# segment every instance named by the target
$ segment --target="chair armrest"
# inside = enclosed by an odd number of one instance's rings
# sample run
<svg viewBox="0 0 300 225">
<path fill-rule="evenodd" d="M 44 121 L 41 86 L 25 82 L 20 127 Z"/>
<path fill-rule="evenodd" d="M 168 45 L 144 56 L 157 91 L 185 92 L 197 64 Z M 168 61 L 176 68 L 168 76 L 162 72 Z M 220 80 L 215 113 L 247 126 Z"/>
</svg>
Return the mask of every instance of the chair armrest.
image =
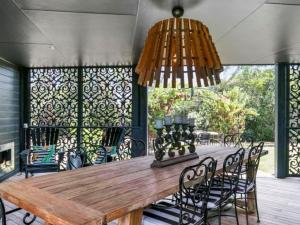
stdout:
<svg viewBox="0 0 300 225">
<path fill-rule="evenodd" d="M 29 163 L 29 159 L 31 154 L 31 150 L 29 149 L 25 150 L 24 150 L 20 153 L 20 157 L 23 163 L 26 165 Z"/>
<path fill-rule="evenodd" d="M 60 163 L 63 162 L 65 154 L 65 151 L 59 151 L 58 153 L 57 151 L 58 157 L 58 164 L 62 164 Z"/>
</svg>

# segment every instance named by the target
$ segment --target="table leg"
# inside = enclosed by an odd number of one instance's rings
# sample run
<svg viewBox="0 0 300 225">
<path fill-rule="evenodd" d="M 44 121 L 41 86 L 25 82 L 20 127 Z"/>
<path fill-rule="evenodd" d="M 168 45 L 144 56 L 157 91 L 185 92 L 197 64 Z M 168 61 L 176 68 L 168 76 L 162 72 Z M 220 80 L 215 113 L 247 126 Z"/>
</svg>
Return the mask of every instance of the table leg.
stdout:
<svg viewBox="0 0 300 225">
<path fill-rule="evenodd" d="M 255 196 L 254 191 L 250 191 L 252 192 L 248 192 L 247 197 L 248 212 L 251 214 L 251 213 L 255 213 L 256 209 L 255 200 Z"/>
<path fill-rule="evenodd" d="M 142 224 L 143 208 L 139 209 L 138 209 L 129 213 L 123 217 L 119 218 L 118 223 L 118 225 L 140 225 Z"/>
</svg>

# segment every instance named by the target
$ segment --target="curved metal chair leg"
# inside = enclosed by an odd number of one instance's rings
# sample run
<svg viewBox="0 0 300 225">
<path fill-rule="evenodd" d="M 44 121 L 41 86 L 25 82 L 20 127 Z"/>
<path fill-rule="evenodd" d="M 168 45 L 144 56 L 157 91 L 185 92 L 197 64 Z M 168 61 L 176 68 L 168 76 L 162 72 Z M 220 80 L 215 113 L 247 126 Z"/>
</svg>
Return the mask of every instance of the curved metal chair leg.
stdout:
<svg viewBox="0 0 300 225">
<path fill-rule="evenodd" d="M 31 217 L 31 215 L 28 211 L 24 216 L 23 219 L 23 223 L 26 225 L 30 225 L 36 220 L 36 216 L 33 216 L 31 220 L 30 221 L 26 221 L 28 220 L 26 219 Z"/>
<path fill-rule="evenodd" d="M 237 201 L 236 194 L 234 194 L 234 200 L 235 210 L 235 214 L 237 225 L 239 225 L 239 221 L 237 209 Z"/>
<path fill-rule="evenodd" d="M 260 219 L 258 210 L 257 197 L 256 187 L 254 188 L 255 202 L 257 217 L 257 222 L 260 222 Z"/>
<path fill-rule="evenodd" d="M 2 220 L 2 225 L 6 225 L 6 216 L 5 207 L 3 202 L 1 198 L 0 200 L 0 209 L 1 213 L 0 211 L 0 217 Z"/>
<path fill-rule="evenodd" d="M 218 219 L 219 225 L 221 225 L 221 205 L 219 206 L 218 215 Z"/>
<path fill-rule="evenodd" d="M 248 225 L 249 224 L 248 219 L 248 207 L 247 196 L 248 198 L 247 194 L 247 192 L 244 197 L 245 208 L 246 220 L 246 224 Z"/>
</svg>

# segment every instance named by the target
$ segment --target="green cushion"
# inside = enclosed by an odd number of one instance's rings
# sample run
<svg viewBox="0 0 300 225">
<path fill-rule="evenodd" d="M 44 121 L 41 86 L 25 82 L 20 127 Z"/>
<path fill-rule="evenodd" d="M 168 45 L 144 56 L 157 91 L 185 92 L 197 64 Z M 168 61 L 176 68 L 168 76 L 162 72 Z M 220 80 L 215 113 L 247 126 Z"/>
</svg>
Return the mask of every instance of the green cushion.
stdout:
<svg viewBox="0 0 300 225">
<path fill-rule="evenodd" d="M 50 145 L 48 149 L 48 154 L 45 155 L 41 162 L 44 163 L 50 163 L 52 160 L 55 153 L 55 145 Z"/>
<path fill-rule="evenodd" d="M 117 153 L 117 147 L 116 146 L 112 146 L 111 149 L 110 153 L 108 154 L 112 155 L 116 155 Z"/>
<path fill-rule="evenodd" d="M 52 160 L 55 153 L 55 145 L 50 145 L 49 147 L 48 154 L 44 156 L 44 157 L 41 162 L 44 163 L 50 163 Z"/>
</svg>

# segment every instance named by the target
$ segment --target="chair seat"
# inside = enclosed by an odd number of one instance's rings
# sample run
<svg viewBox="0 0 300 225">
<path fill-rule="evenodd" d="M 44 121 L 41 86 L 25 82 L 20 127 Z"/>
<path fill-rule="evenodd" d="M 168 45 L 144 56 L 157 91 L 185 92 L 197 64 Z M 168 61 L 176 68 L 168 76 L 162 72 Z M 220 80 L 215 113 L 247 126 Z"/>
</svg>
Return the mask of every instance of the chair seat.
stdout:
<svg viewBox="0 0 300 225">
<path fill-rule="evenodd" d="M 241 174 L 246 174 L 247 172 L 247 166 L 245 165 L 243 165 L 241 169 Z"/>
<path fill-rule="evenodd" d="M 161 201 L 160 203 L 154 204 L 147 208 L 145 208 L 143 214 L 144 214 L 144 218 L 147 218 L 147 221 L 151 222 L 155 224 L 166 225 L 177 225 L 179 224 L 180 214 L 180 206 L 175 205 L 170 202 L 165 201 Z M 195 225 L 199 225 L 204 224 L 204 220 L 203 216 L 199 213 L 200 214 L 196 214 L 191 210 L 187 208 L 183 208 L 183 213 L 190 213 L 191 219 L 188 224 Z"/>
<path fill-rule="evenodd" d="M 221 186 L 213 185 L 211 188 L 209 197 L 208 202 L 208 209 L 214 209 L 218 207 L 219 204 L 223 202 L 230 198 L 232 195 L 233 194 L 231 190 L 225 186 L 224 188 L 223 186 L 223 194 L 222 192 L 222 188 Z"/>
<path fill-rule="evenodd" d="M 239 182 L 237 186 L 237 193 L 246 193 L 253 190 L 254 186 L 254 184 L 252 183 L 248 183 L 246 187 L 246 181 L 247 183 L 246 179 L 239 179 Z M 227 179 L 224 180 L 224 185 L 226 186 L 230 186 L 230 181 Z"/>
<path fill-rule="evenodd" d="M 254 183 L 248 183 L 246 186 L 246 181 L 247 183 L 246 179 L 240 179 L 238 184 L 237 193 L 247 193 L 253 190 L 255 186 Z"/>
<path fill-rule="evenodd" d="M 46 163 L 38 162 L 34 162 L 30 164 L 27 165 L 27 167 L 57 167 L 58 165 L 58 164 L 55 160 L 55 162 Z"/>
</svg>

